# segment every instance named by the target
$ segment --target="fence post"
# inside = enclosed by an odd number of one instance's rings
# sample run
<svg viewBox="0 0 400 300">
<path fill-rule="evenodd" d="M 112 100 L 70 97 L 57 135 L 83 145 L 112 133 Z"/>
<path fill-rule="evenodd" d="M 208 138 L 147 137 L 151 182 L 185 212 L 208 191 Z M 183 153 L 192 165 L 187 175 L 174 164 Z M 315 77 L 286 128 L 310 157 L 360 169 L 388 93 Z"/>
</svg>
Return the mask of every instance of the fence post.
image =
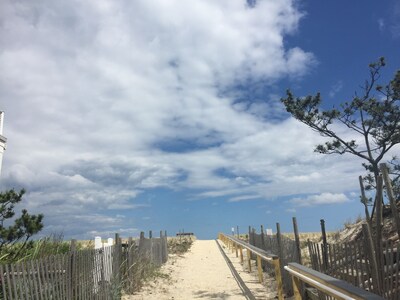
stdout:
<svg viewBox="0 0 400 300">
<path fill-rule="evenodd" d="M 300 264 L 302 264 L 301 250 L 300 246 L 300 242 L 297 223 L 296 217 L 293 217 L 292 220 L 293 220 L 293 224 L 295 239 L 298 262 Z"/>
<path fill-rule="evenodd" d="M 70 249 L 70 275 L 69 286 L 69 290 L 68 294 L 70 295 L 71 299 L 75 299 L 76 297 L 76 273 L 76 240 L 74 239 L 71 240 Z"/>
<path fill-rule="evenodd" d="M 128 291 L 132 293 L 134 292 L 133 278 L 134 276 L 133 272 L 132 267 L 134 263 L 133 255 L 134 247 L 133 238 L 131 237 L 128 238 L 127 258 L 127 267 L 126 265 L 127 273 L 127 281 L 129 285 L 128 286 Z"/>
<path fill-rule="evenodd" d="M 160 251 L 161 263 L 164 263 L 164 250 L 165 252 L 164 245 L 164 239 L 162 229 L 160 232 Z"/>
<path fill-rule="evenodd" d="M 383 255 L 382 234 L 382 213 L 383 191 L 383 182 L 382 175 L 379 175 L 377 179 L 376 186 L 376 249 L 377 265 L 377 269 L 381 271 L 380 274 L 380 282 L 383 287 L 384 273 L 384 259 Z"/>
<path fill-rule="evenodd" d="M 282 239 L 281 235 L 280 224 L 278 223 L 276 223 L 276 228 L 277 232 L 276 234 L 278 250 L 279 263 L 280 271 L 281 276 L 285 276 L 284 269 L 284 261 L 283 254 Z M 286 285 L 285 283 L 285 287 L 286 289 Z"/>
<path fill-rule="evenodd" d="M 154 259 L 155 261 L 153 250 L 154 252 L 153 245 L 153 241 L 152 232 L 150 229 L 149 234 L 149 246 L 150 262 L 153 263 L 154 263 Z"/>
<path fill-rule="evenodd" d="M 327 271 L 328 267 L 328 253 L 327 240 L 325 228 L 325 220 L 323 219 L 320 220 L 322 236 L 323 244 L 323 254 L 322 252 L 323 258 L 324 270 Z"/>
<path fill-rule="evenodd" d="M 264 227 L 265 226 L 261 225 L 261 246 L 262 244 L 261 248 L 264 250 L 266 250 L 265 243 L 264 231 Z"/>
<path fill-rule="evenodd" d="M 239 226 L 237 224 L 237 238 L 239 238 Z"/>
<path fill-rule="evenodd" d="M 121 243 L 120 238 L 118 233 L 115 233 L 114 255 L 114 262 L 115 274 L 114 272 L 115 283 L 118 290 L 119 288 L 121 276 L 120 271 L 121 273 L 121 253 L 120 249 Z"/>
<path fill-rule="evenodd" d="M 251 244 L 252 244 L 251 241 L 251 226 L 249 226 L 248 229 L 248 243 Z"/>
<path fill-rule="evenodd" d="M 371 233 L 367 224 L 362 224 L 362 228 L 365 241 L 365 245 L 367 249 L 368 254 L 371 264 L 372 272 L 371 276 L 372 276 L 374 291 L 376 293 L 379 295 L 381 294 L 381 287 L 379 277 L 379 272 L 377 264 L 376 256 L 375 254 L 373 241 Z"/>
</svg>

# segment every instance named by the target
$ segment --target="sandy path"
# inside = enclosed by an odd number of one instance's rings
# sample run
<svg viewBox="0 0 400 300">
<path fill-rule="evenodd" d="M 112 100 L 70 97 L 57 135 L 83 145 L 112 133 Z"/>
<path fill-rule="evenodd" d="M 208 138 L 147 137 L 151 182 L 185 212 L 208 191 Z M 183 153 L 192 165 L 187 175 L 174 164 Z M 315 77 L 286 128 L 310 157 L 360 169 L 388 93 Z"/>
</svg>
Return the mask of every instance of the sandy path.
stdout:
<svg viewBox="0 0 400 300">
<path fill-rule="evenodd" d="M 170 258 L 167 264 L 162 267 L 162 272 L 169 275 L 167 279 L 161 279 L 147 286 L 140 294 L 136 295 L 125 296 L 123 299 L 127 300 L 142 299 L 242 299 L 248 299 L 238 284 L 230 270 L 226 261 L 222 254 L 219 246 L 215 240 L 196 240 L 192 246 L 189 252 L 181 257 L 174 257 Z"/>
</svg>

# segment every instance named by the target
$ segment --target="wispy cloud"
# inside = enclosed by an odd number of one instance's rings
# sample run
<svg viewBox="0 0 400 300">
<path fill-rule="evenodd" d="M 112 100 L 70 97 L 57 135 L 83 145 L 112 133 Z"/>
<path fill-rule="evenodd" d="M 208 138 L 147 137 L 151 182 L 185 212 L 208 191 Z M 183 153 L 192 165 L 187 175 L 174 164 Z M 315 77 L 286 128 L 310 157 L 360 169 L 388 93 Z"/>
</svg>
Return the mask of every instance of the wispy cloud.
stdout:
<svg viewBox="0 0 400 300">
<path fill-rule="evenodd" d="M 342 90 L 343 86 L 343 82 L 344 81 L 340 80 L 337 82 L 332 86 L 330 91 L 329 92 L 329 96 L 330 98 L 334 98 L 338 92 L 339 93 Z"/>
<path fill-rule="evenodd" d="M 294 198 L 289 202 L 296 206 L 312 206 L 319 205 L 332 204 L 348 202 L 349 200 L 347 196 L 345 194 L 341 193 L 323 193 L 321 194 L 308 196 L 304 198 Z"/>
<path fill-rule="evenodd" d="M 384 31 L 386 26 L 386 23 L 384 19 L 383 18 L 379 18 L 377 21 L 378 25 L 380 31 Z"/>
<path fill-rule="evenodd" d="M 241 201 L 250 200 L 258 199 L 261 197 L 258 195 L 242 195 L 244 196 L 240 196 L 234 197 L 229 199 L 228 202 L 237 202 Z"/>
</svg>

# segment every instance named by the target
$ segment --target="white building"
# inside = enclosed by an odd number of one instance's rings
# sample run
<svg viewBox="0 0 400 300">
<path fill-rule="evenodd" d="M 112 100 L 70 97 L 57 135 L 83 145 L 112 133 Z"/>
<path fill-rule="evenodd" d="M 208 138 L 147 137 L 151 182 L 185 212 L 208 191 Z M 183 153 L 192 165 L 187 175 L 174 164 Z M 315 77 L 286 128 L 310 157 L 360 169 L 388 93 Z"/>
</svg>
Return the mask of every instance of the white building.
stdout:
<svg viewBox="0 0 400 300">
<path fill-rule="evenodd" d="M 4 112 L 2 111 L 0 111 L 0 174 L 1 172 L 2 162 L 3 154 L 6 148 L 6 144 L 7 140 L 3 135 L 3 128 L 4 116 Z"/>
</svg>

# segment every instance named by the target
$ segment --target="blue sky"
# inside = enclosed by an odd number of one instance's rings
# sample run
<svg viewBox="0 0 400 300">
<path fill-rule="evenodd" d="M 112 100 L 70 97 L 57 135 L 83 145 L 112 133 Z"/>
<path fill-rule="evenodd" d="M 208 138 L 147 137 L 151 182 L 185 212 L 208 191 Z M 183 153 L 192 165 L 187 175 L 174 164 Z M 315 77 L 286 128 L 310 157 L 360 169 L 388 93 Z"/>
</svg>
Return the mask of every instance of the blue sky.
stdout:
<svg viewBox="0 0 400 300">
<path fill-rule="evenodd" d="M 187 1 L 11 1 L 0 1 L 0 109 L 6 112 L 4 134 L 8 139 L 0 182 L 2 189 L 26 187 L 25 205 L 30 211 L 45 214 L 45 234 L 62 231 L 66 238 L 91 238 L 97 235 L 107 237 L 118 231 L 124 236 L 137 236 L 140 231 L 165 230 L 172 234 L 182 230 L 193 232 L 200 238 L 214 238 L 219 231 L 227 232 L 238 225 L 243 232 L 249 226 L 274 228 L 278 221 L 284 231 L 292 231 L 291 218 L 297 216 L 300 231 L 319 231 L 319 219 L 324 218 L 328 230 L 340 229 L 346 220 L 356 218 L 363 210 L 359 201 L 358 176 L 363 173 L 360 160 L 350 156 L 323 156 L 313 152 L 313 146 L 325 140 L 287 115 L 279 100 L 289 87 L 298 97 L 321 91 L 327 108 L 351 98 L 368 76 L 368 64 L 383 55 L 388 62 L 381 79 L 386 82 L 400 66 L 400 4 L 395 1 L 250 1 Z M 351 134 L 338 126 L 338 131 L 351 138 Z"/>
</svg>

